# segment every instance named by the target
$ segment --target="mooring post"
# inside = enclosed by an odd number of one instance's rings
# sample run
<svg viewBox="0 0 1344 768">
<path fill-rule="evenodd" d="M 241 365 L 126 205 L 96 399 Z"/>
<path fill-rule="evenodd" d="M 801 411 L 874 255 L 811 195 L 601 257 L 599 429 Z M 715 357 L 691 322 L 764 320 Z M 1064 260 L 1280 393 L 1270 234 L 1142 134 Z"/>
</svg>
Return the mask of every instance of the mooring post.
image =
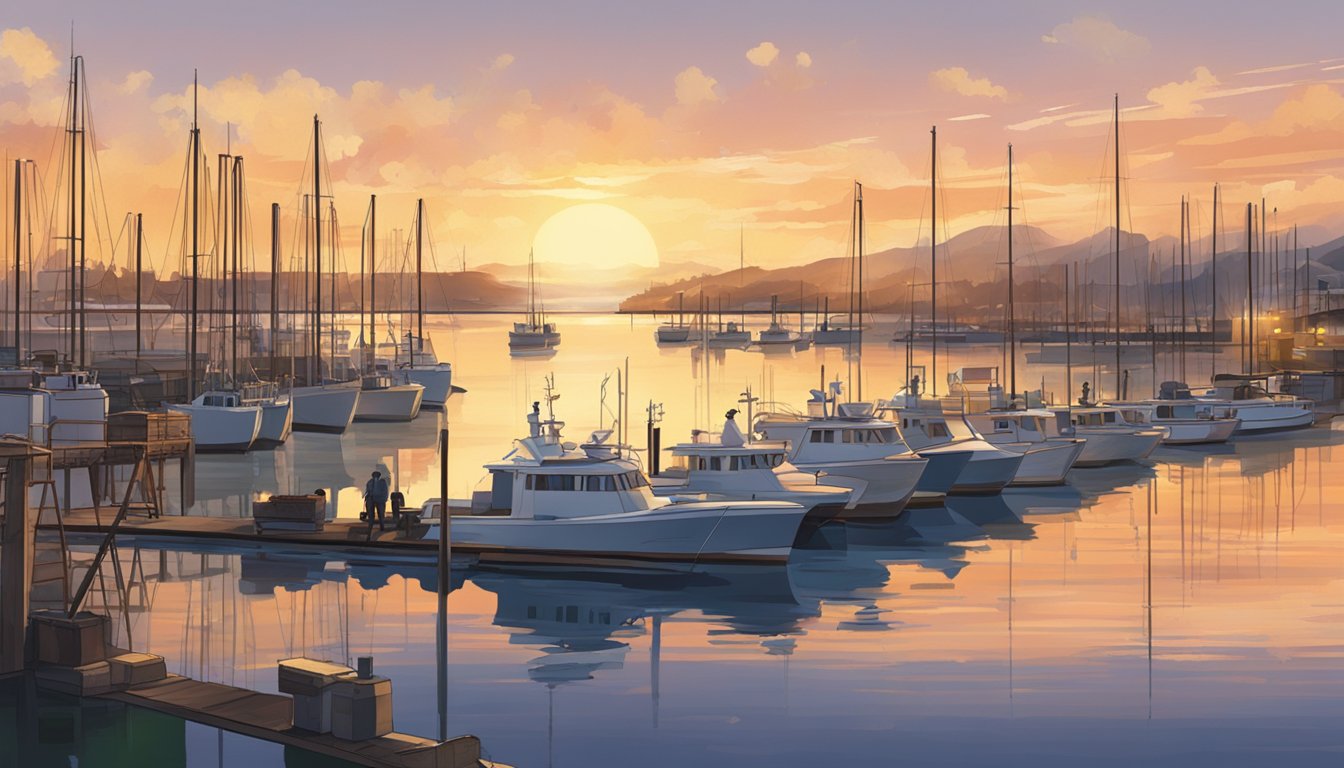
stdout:
<svg viewBox="0 0 1344 768">
<path fill-rule="evenodd" d="M 5 586 L 0 592 L 0 675 L 23 671 L 25 664 L 25 643 L 28 631 L 33 552 L 37 516 L 32 515 L 28 502 L 28 491 L 31 479 L 33 458 L 46 452 L 30 445 L 14 443 L 0 448 L 0 454 L 5 460 L 4 515 L 3 532 L 0 536 L 0 583 Z"/>
</svg>

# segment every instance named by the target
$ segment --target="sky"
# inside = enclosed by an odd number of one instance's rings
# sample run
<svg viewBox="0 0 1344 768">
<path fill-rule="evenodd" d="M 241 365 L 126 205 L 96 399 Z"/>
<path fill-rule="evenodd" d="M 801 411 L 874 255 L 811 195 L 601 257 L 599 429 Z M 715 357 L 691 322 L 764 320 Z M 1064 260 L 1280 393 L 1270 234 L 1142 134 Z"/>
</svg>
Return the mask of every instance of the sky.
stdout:
<svg viewBox="0 0 1344 768">
<path fill-rule="evenodd" d="M 1303 2 L 1268 6 L 1221 2 L 1005 3 L 596 2 L 421 4 L 404 2 L 293 4 L 236 0 L 226 7 L 152 1 L 117 3 L 19 0 L 0 21 L 0 152 L 30 158 L 53 177 L 72 35 L 87 65 L 101 181 L 102 250 L 124 266 L 128 249 L 115 241 L 126 211 L 144 212 L 149 246 L 163 268 L 176 268 L 181 248 L 172 225 L 187 151 L 193 69 L 197 70 L 204 150 L 245 155 L 256 251 L 266 251 L 268 204 L 279 201 L 286 214 L 281 236 L 290 254 L 313 113 L 321 115 L 347 261 L 356 253 L 369 195 L 378 194 L 380 238 L 411 225 L 416 197 L 424 197 L 437 264 L 453 266 L 465 247 L 468 264 L 524 262 L 538 230 L 555 213 L 581 203 L 610 203 L 647 226 L 662 260 L 734 266 L 741 232 L 749 265 L 787 265 L 846 253 L 853 180 L 864 183 L 869 252 L 927 240 L 931 126 L 938 127 L 939 237 L 1004 220 L 1007 144 L 1013 143 L 1017 218 L 1065 241 L 1084 237 L 1112 223 L 1110 109 L 1116 93 L 1121 105 L 1123 225 L 1154 236 L 1178 232 L 1180 195 L 1192 195 L 1194 235 L 1208 235 L 1213 184 L 1221 184 L 1228 231 L 1244 218 L 1244 203 L 1264 197 L 1284 228 L 1297 223 L 1317 241 L 1344 231 L 1344 48 L 1337 43 L 1344 4 Z M 602 232 L 574 231 L 566 258 L 573 262 Z"/>
</svg>

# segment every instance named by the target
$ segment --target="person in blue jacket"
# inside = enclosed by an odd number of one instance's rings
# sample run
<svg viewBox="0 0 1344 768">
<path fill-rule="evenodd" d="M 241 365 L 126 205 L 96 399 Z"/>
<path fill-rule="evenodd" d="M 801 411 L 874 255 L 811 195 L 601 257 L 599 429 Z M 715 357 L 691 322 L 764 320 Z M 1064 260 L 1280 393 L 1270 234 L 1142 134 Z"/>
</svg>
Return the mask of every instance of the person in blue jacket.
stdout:
<svg viewBox="0 0 1344 768">
<path fill-rule="evenodd" d="M 364 496 L 366 512 L 371 530 L 375 517 L 380 531 L 385 530 L 385 522 L 386 506 L 389 494 L 389 486 L 387 480 L 381 476 L 380 471 L 373 471 L 370 479 L 366 484 Z"/>
</svg>

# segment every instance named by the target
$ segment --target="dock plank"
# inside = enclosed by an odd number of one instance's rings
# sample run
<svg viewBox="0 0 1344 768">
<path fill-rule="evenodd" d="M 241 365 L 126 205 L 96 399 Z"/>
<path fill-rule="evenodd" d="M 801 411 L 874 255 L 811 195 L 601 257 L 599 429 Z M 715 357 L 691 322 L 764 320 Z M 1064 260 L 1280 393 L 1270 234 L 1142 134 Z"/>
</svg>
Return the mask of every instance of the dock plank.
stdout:
<svg viewBox="0 0 1344 768">
<path fill-rule="evenodd" d="M 479 739 L 469 735 L 441 742 L 408 734 L 394 733 L 361 742 L 344 741 L 329 734 L 317 734 L 292 727 L 292 698 L 170 675 L 163 680 L 123 690 L 101 694 L 99 698 L 114 700 L 258 739 L 295 747 L 373 768 L 477 768 L 481 767 Z"/>
</svg>

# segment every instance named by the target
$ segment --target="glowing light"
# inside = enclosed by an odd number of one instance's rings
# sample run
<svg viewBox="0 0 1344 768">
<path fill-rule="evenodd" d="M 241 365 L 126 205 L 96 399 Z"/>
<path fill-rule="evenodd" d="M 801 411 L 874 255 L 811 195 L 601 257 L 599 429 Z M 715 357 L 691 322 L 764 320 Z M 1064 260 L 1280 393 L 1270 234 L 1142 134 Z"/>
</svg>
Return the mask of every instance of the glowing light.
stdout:
<svg viewBox="0 0 1344 768">
<path fill-rule="evenodd" d="M 657 247 L 648 229 L 635 216 L 616 206 L 602 203 L 574 205 L 553 215 L 542 224 L 534 239 L 536 258 L 541 261 L 587 268 L 610 268 L 626 266 L 656 267 L 660 264 Z"/>
</svg>

